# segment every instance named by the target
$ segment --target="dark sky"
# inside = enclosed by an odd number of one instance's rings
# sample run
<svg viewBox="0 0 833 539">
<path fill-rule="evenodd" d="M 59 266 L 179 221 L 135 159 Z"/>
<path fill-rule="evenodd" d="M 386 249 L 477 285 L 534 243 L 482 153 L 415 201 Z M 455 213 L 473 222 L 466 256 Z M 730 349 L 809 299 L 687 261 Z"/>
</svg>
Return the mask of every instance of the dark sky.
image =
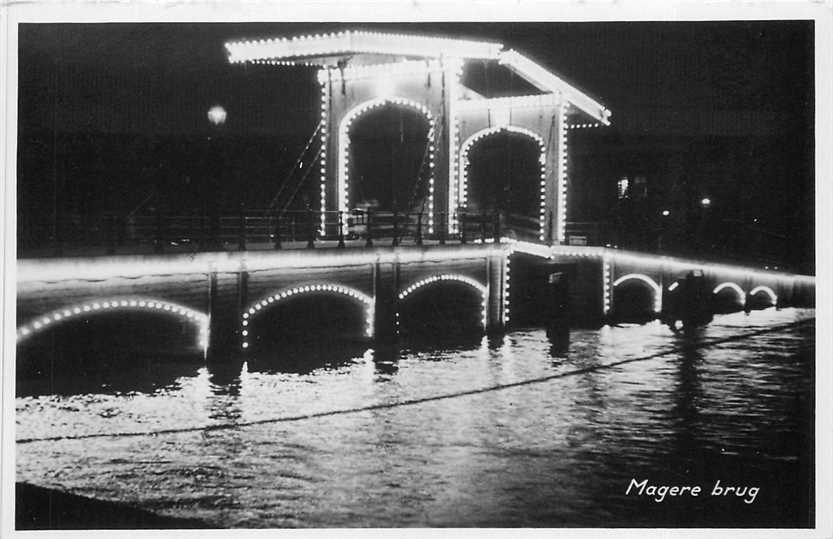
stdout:
<svg viewBox="0 0 833 539">
<path fill-rule="evenodd" d="M 206 129 L 205 110 L 216 101 L 229 109 L 229 130 L 255 131 L 306 130 L 303 109 L 315 107 L 314 72 L 304 69 L 231 66 L 227 63 L 223 42 L 240 37 L 287 36 L 357 27 L 451 35 L 499 41 L 536 59 L 610 107 L 616 127 L 624 132 L 750 135 L 790 129 L 803 132 L 812 120 L 812 22 L 776 22 L 630 23 L 465 23 L 386 25 L 364 24 L 153 24 L 25 25 L 20 31 L 22 120 L 33 126 L 57 125 L 59 129 L 126 132 L 191 132 Z"/>
</svg>

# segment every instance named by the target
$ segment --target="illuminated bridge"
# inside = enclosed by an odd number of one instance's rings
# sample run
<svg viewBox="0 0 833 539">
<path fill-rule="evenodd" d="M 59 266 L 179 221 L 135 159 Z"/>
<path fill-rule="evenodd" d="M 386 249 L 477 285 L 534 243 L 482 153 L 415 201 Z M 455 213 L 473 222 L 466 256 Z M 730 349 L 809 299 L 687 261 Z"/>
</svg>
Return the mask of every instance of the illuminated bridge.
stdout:
<svg viewBox="0 0 833 539">
<path fill-rule="evenodd" d="M 813 306 L 815 281 L 809 277 L 590 247 L 549 246 L 505 239 L 500 243 L 272 251 L 214 252 L 187 254 L 28 259 L 18 261 L 18 342 L 33 340 L 54 326 L 97 316 L 117 316 L 124 311 L 145 311 L 193 326 L 196 344 L 210 354 L 245 349 L 263 333 L 281 329 L 257 324 L 261 315 L 290 300 L 301 299 L 316 302 L 341 301 L 353 305 L 360 330 L 352 337 L 366 339 L 391 339 L 399 333 L 401 318 L 409 312 L 411 302 L 428 293 L 437 301 L 458 301 L 448 287 L 462 292 L 473 331 L 503 331 L 511 322 L 514 308 L 524 309 L 525 297 L 545 298 L 546 275 L 557 270 L 571 275 L 569 315 L 577 320 L 599 323 L 616 320 L 620 301 L 632 306 L 634 293 L 649 317 L 660 317 L 666 304 L 679 288 L 679 280 L 691 271 L 701 272 L 710 285 L 713 296 L 708 307 L 718 313 L 771 306 Z M 516 260 L 528 269 L 521 282 L 513 282 L 513 264 Z M 531 278 L 528 268 L 534 268 L 543 278 Z M 538 261 L 532 264 L 517 257 L 526 257 Z M 620 293 L 630 289 L 631 299 Z M 333 328 L 320 327 L 324 334 Z"/>
<path fill-rule="evenodd" d="M 693 271 L 709 284 L 708 310 L 716 312 L 813 303 L 814 278 L 598 247 L 567 245 L 568 132 L 610 124 L 608 109 L 525 56 L 498 43 L 362 32 L 342 33 L 226 43 L 231 63 L 314 66 L 319 84 L 321 119 L 297 163 L 298 177 L 288 178 L 266 209 L 243 209 L 236 215 L 113 215 L 75 244 L 63 246 L 58 256 L 28 256 L 18 261 L 17 343 L 35 342 L 56 326 L 133 311 L 177 321 L 194 334 L 194 345 L 212 358 L 250 349 L 263 335 L 283 331 L 268 322 L 271 311 L 297 301 L 343 306 L 355 322 L 351 339 L 388 340 L 426 321 L 417 305 L 426 300 L 457 303 L 471 332 L 502 331 L 516 319 L 524 321 L 550 296 L 542 292 L 553 274 L 569 275 L 569 306 L 559 315 L 593 324 L 636 317 L 662 317 L 681 289 L 680 280 Z M 372 114 L 388 107 L 422 118 L 423 151 L 414 170 L 392 170 L 390 181 L 374 179 L 353 150 L 366 132 L 373 131 Z M 505 185 L 493 185 L 479 164 L 481 145 L 508 132 L 527 140 L 534 167 Z M 461 83 L 462 68 L 469 62 L 494 62 L 528 83 L 528 94 L 486 98 Z M 297 193 L 311 190 L 316 194 L 305 208 L 297 209 Z M 321 326 L 321 334 L 343 329 Z"/>
</svg>

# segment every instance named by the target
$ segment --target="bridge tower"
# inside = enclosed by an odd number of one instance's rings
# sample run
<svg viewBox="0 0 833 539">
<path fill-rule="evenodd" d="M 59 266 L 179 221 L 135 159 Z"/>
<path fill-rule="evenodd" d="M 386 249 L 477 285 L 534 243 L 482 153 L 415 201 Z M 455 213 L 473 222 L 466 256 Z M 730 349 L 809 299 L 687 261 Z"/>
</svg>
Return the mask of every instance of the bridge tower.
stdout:
<svg viewBox="0 0 833 539">
<path fill-rule="evenodd" d="M 357 201 L 350 200 L 351 172 L 351 129 L 355 121 L 368 112 L 387 105 L 408 108 L 425 118 L 429 124 L 422 181 L 427 183 L 426 196 L 419 205 L 426 214 L 428 234 L 458 233 L 458 217 L 468 206 L 470 150 L 485 136 L 505 132 L 527 136 L 538 145 L 540 174 L 530 187 L 538 192 L 539 203 L 533 214 L 522 216 L 527 224 L 514 226 L 516 237 L 553 244 L 565 242 L 568 170 L 567 133 L 571 126 L 609 125 L 611 111 L 531 59 L 498 43 L 437 37 L 344 30 L 337 33 L 225 43 L 230 63 L 317 66 L 321 100 L 318 207 L 321 216 L 320 231 L 323 236 L 337 233 L 325 217 L 325 211 L 350 211 Z M 525 81 L 526 95 L 495 96 L 479 93 L 466 84 L 466 69 L 472 64 L 483 65 Z"/>
</svg>

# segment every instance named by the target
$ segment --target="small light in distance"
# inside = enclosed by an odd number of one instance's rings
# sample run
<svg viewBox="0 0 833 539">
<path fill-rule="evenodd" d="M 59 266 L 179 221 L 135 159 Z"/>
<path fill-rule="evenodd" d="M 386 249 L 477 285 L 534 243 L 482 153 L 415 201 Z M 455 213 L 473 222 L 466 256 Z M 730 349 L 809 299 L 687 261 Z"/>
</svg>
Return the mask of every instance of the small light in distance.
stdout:
<svg viewBox="0 0 833 539">
<path fill-rule="evenodd" d="M 664 210 L 661 211 L 662 216 L 668 216 L 670 215 L 670 211 L 666 209 Z"/>
<path fill-rule="evenodd" d="M 220 125 L 224 124 L 227 118 L 227 111 L 223 107 L 219 105 L 215 105 L 210 108 L 207 113 L 208 118 L 211 123 L 215 125 Z"/>
<path fill-rule="evenodd" d="M 701 199 L 701 204 L 703 207 L 707 207 L 710 206 L 711 202 L 710 198 L 706 197 L 705 197 Z"/>
</svg>

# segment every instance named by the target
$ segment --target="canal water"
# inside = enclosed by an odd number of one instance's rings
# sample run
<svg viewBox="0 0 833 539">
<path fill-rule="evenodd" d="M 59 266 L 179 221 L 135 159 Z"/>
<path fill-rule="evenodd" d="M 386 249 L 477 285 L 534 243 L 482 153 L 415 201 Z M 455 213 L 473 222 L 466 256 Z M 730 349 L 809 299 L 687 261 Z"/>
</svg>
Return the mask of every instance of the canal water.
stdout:
<svg viewBox="0 0 833 539">
<path fill-rule="evenodd" d="M 48 374 L 19 376 L 16 392 L 17 480 L 98 499 L 126 503 L 161 515 L 201 519 L 208 527 L 499 526 L 710 526 L 785 527 L 812 526 L 814 310 L 769 310 L 718 316 L 711 325 L 691 335 L 676 335 L 657 323 L 572 331 L 568 342 L 551 342 L 543 329 L 515 330 L 501 338 L 391 349 L 309 348 L 281 358 L 265 355 L 211 369 L 197 359 L 167 355 L 133 362 L 90 377 L 62 371 L 54 360 Z M 632 479 L 651 485 L 701 486 L 701 496 L 653 497 L 627 491 Z M 718 480 L 721 487 L 747 487 L 744 497 L 711 495 Z"/>
</svg>

